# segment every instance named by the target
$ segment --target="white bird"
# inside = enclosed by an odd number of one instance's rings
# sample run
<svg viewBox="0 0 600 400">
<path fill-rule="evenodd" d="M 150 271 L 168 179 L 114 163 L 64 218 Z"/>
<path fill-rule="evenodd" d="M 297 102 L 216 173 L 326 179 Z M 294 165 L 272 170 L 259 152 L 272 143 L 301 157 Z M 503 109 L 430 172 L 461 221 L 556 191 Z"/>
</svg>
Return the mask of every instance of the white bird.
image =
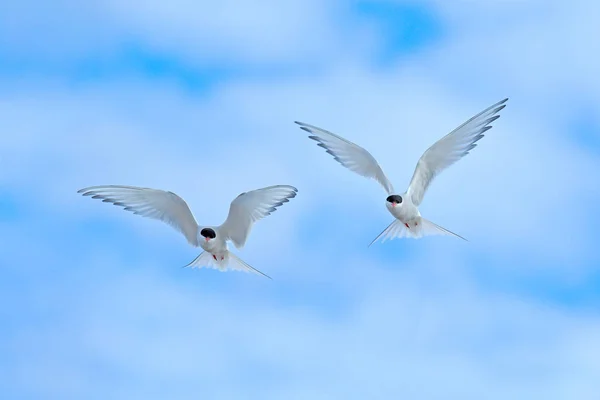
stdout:
<svg viewBox="0 0 600 400">
<path fill-rule="evenodd" d="M 310 133 L 309 138 L 314 140 L 338 161 L 343 166 L 365 177 L 374 179 L 381 184 L 388 194 L 386 201 L 386 206 L 388 210 L 396 219 L 379 235 L 373 240 L 369 246 L 382 237 L 382 242 L 388 239 L 405 237 L 412 238 L 419 238 L 430 235 L 452 235 L 467 240 L 462 237 L 422 217 L 418 208 L 430 183 L 440 172 L 468 154 L 476 146 L 476 142 L 483 137 L 485 132 L 492 128 L 491 123 L 500 117 L 497 113 L 506 107 L 507 98 L 487 108 L 468 120 L 438 141 L 425 151 L 419 160 L 408 188 L 402 195 L 394 194 L 394 188 L 373 156 L 365 149 L 333 133 L 311 125 L 295 121 L 304 131 Z"/>
<path fill-rule="evenodd" d="M 185 201 L 175 193 L 156 189 L 128 186 L 108 185 L 88 187 L 77 192 L 116 205 L 141 216 L 163 221 L 181 232 L 190 244 L 196 247 L 200 247 L 205 251 L 185 267 L 207 267 L 222 270 L 238 270 L 257 273 L 269 278 L 269 276 L 252 267 L 229 251 L 227 242 L 231 241 L 239 249 L 244 246 L 254 223 L 272 213 L 280 206 L 296 196 L 298 189 L 287 185 L 277 185 L 242 193 L 231 202 L 228 217 L 221 226 L 199 226 Z"/>
</svg>

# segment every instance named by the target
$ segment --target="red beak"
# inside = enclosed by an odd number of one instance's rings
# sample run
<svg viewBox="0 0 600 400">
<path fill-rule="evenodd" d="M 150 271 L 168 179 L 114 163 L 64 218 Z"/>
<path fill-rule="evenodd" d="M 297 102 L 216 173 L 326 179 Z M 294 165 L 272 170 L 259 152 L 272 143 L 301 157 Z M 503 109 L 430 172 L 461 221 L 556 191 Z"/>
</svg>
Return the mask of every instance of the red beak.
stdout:
<svg viewBox="0 0 600 400">
<path fill-rule="evenodd" d="M 209 241 L 211 239 L 209 237 L 205 237 L 205 241 Z"/>
</svg>

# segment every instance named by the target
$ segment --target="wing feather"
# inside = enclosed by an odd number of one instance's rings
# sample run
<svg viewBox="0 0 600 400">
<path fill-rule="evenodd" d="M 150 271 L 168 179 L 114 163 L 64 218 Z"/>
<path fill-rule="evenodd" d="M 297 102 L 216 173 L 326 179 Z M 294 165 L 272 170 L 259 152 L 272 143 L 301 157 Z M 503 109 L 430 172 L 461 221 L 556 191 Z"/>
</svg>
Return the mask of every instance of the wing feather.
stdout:
<svg viewBox="0 0 600 400">
<path fill-rule="evenodd" d="M 476 142 L 483 138 L 485 132 L 492 128 L 490 124 L 500 117 L 497 113 L 501 111 L 506 106 L 507 98 L 485 109 L 465 122 L 431 146 L 421 157 L 418 162 L 409 186 L 408 193 L 413 203 L 418 206 L 421 202 L 428 187 L 432 181 L 440 172 L 468 154 L 473 149 L 477 146 Z"/>
<path fill-rule="evenodd" d="M 237 248 L 243 247 L 254 223 L 259 220 L 273 213 L 276 209 L 296 196 L 297 192 L 297 188 L 287 185 L 277 185 L 242 193 L 232 201 L 227 219 L 218 229 L 220 234 L 232 241 Z"/>
<path fill-rule="evenodd" d="M 318 146 L 324 148 L 328 154 L 332 155 L 335 160 L 345 167 L 364 177 L 374 179 L 381 184 L 388 194 L 392 194 L 394 191 L 393 186 L 384 173 L 382 169 L 373 156 L 365 149 L 333 133 L 311 125 L 296 121 L 296 124 L 300 125 L 301 129 L 311 134 L 309 138 L 318 142 Z"/>
<path fill-rule="evenodd" d="M 197 234 L 198 232 L 198 225 L 193 215 L 186 202 L 174 193 L 168 191 L 146 188 L 130 186 L 112 185 L 87 187 L 77 192 L 85 196 L 90 196 L 94 199 L 102 199 L 103 202 L 111 203 L 137 215 L 162 221 L 170 225 L 182 233 L 183 233 L 189 243 L 195 246 L 199 245 Z"/>
</svg>

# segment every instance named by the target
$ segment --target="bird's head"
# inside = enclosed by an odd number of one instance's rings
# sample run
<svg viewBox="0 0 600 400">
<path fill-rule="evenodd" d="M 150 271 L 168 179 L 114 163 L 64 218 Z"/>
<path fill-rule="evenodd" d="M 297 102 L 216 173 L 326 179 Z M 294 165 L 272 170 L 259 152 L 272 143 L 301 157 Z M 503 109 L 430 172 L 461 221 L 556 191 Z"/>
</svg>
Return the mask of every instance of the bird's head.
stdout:
<svg viewBox="0 0 600 400">
<path fill-rule="evenodd" d="M 401 204 L 403 200 L 401 196 L 399 195 L 391 195 L 387 197 L 386 202 L 386 206 L 394 208 Z"/>
<path fill-rule="evenodd" d="M 204 239 L 207 243 L 208 242 L 216 237 L 216 232 L 211 228 L 203 228 L 200 233 L 200 234 Z"/>
</svg>

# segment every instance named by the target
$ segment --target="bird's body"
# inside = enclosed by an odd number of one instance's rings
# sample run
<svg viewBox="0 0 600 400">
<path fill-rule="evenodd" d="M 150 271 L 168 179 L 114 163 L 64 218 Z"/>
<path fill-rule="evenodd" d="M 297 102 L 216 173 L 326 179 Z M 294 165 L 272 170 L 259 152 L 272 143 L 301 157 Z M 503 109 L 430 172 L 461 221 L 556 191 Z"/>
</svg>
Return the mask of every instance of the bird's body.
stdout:
<svg viewBox="0 0 600 400">
<path fill-rule="evenodd" d="M 387 191 L 386 207 L 395 219 L 371 244 L 381 238 L 385 240 L 403 237 L 416 238 L 431 235 L 451 235 L 464 239 L 460 236 L 441 227 L 422 217 L 418 208 L 430 183 L 440 172 L 468 154 L 491 127 L 491 123 L 500 117 L 497 113 L 505 107 L 505 102 L 509 99 L 504 99 L 479 113 L 439 140 L 423 153 L 418 162 L 407 190 L 401 194 L 396 194 L 393 186 L 374 157 L 365 149 L 333 133 L 309 124 L 295 122 L 305 131 L 310 133 L 309 138 L 314 140 L 342 165 L 362 176 L 376 180 Z"/>
<path fill-rule="evenodd" d="M 396 218 L 405 224 L 410 225 L 418 224 L 417 219 L 421 216 L 419 211 L 417 207 L 410 201 L 410 197 L 406 196 L 406 192 L 400 196 L 404 200 L 398 205 L 393 205 L 397 203 L 390 202 L 386 198 L 386 207 L 391 214 Z"/>
<path fill-rule="evenodd" d="M 202 248 L 204 252 L 186 266 L 193 267 L 207 267 L 214 268 L 224 271 L 230 269 L 257 273 L 267 276 L 249 265 L 228 250 L 228 242 L 232 242 L 238 250 L 244 246 L 253 225 L 257 221 L 269 215 L 284 203 L 295 197 L 297 192 L 296 188 L 286 185 L 277 185 L 242 193 L 231 202 L 229 214 L 225 222 L 219 226 L 199 226 L 185 201 L 174 193 L 155 189 L 130 186 L 108 185 L 90 187 L 79 190 L 78 193 L 123 207 L 126 210 L 145 217 L 160 220 L 172 226 L 183 234 L 191 245 Z"/>
<path fill-rule="evenodd" d="M 200 228 L 199 232 L 205 231 L 214 232 L 215 234 L 213 238 L 200 236 L 198 239 L 201 248 L 206 251 L 209 252 L 215 261 L 223 261 L 229 251 L 227 241 L 223 235 L 217 233 L 218 227 L 205 227 L 201 229 Z"/>
</svg>

